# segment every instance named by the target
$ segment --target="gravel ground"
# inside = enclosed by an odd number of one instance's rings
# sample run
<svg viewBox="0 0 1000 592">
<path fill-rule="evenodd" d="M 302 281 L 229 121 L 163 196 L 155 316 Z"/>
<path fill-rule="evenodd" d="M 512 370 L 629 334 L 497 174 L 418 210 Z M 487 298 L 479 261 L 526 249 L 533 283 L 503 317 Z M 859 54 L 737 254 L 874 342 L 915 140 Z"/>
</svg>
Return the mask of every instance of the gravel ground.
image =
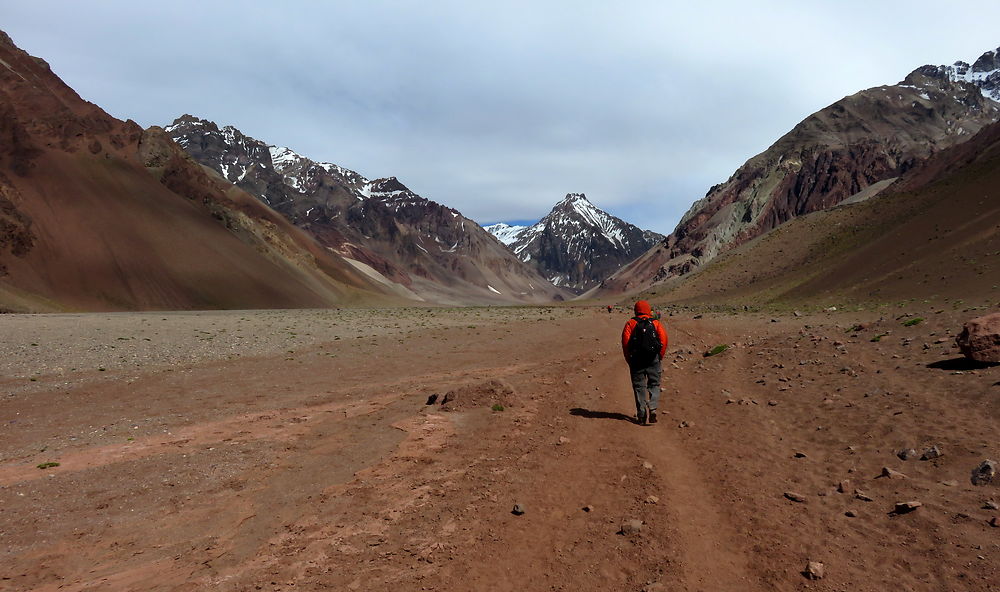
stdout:
<svg viewBox="0 0 1000 592">
<path fill-rule="evenodd" d="M 367 336 L 405 335 L 430 329 L 464 326 L 471 329 L 479 325 L 563 318 L 580 313 L 564 308 L 490 308 L 450 309 L 418 308 L 318 310 L 291 310 L 54 314 L 42 315 L 0 314 L 0 376 L 6 379 L 32 379 L 98 371 L 140 369 L 146 372 L 166 367 L 271 355 L 319 347 L 340 347 Z"/>
</svg>

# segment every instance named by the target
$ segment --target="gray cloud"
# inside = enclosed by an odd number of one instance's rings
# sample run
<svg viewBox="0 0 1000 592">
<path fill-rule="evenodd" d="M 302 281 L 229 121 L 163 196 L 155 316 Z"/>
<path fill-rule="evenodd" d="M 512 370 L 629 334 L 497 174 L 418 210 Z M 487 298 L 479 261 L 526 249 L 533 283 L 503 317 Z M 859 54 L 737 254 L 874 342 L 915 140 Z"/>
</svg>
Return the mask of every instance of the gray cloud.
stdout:
<svg viewBox="0 0 1000 592">
<path fill-rule="evenodd" d="M 951 28 L 941 27 L 940 3 L 923 1 L 795 3 L 775 0 L 760 2 L 704 2 L 695 7 L 672 2 L 506 2 L 294 2 L 290 3 L 176 2 L 158 4 L 118 1 L 91 3 L 39 1 L 5 6 L 4 28 L 21 47 L 45 59 L 78 93 L 119 117 L 162 126 L 185 111 L 233 126 L 263 140 L 288 146 L 311 158 L 339 163 L 370 177 L 394 175 L 426 197 L 454 207 L 480 222 L 540 217 L 568 191 L 583 191 L 600 206 L 643 227 L 667 233 L 691 203 L 807 115 L 861 88 L 897 81 L 919 64 L 971 60 L 1000 44 L 993 26 L 1000 7 L 977 6 L 977 18 Z"/>
</svg>

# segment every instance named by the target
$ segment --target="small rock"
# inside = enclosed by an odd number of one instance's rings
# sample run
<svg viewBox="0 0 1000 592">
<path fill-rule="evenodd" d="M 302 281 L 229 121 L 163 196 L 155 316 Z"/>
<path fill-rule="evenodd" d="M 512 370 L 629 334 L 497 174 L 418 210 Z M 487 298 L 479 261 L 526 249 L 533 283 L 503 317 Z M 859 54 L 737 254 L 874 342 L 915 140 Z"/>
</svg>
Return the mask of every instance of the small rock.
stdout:
<svg viewBox="0 0 1000 592">
<path fill-rule="evenodd" d="M 658 496 L 653 495 L 649 495 L 646 499 L 646 503 L 653 504 L 657 504 L 659 500 Z"/>
<path fill-rule="evenodd" d="M 915 510 L 923 505 L 922 502 L 916 501 L 907 501 L 905 502 L 897 502 L 895 505 L 895 510 L 894 510 L 896 514 L 904 514 Z"/>
<path fill-rule="evenodd" d="M 851 485 L 851 480 L 843 480 L 838 483 L 837 488 L 838 493 L 844 494 L 850 489 Z"/>
<path fill-rule="evenodd" d="M 855 498 L 866 502 L 870 502 L 875 501 L 869 495 L 864 492 L 860 490 L 856 489 L 854 493 Z"/>
<path fill-rule="evenodd" d="M 809 580 L 817 580 L 822 579 L 825 575 L 825 567 L 823 563 L 814 561 L 809 561 L 805 570 L 803 573 Z"/>
<path fill-rule="evenodd" d="M 570 443 L 570 439 L 569 438 L 564 436 L 560 436 L 557 441 L 557 445 L 562 445 Z"/>
<path fill-rule="evenodd" d="M 788 491 L 783 494 L 785 498 L 797 503 L 807 503 L 808 499 L 801 494 L 794 492 Z"/>
<path fill-rule="evenodd" d="M 654 466 L 651 462 L 647 461 L 643 461 L 642 465 L 644 469 L 651 470 L 655 467 Z"/>
<path fill-rule="evenodd" d="M 994 516 L 993 516 L 988 523 L 990 526 L 996 528 L 1000 528 L 1000 517 Z"/>
<path fill-rule="evenodd" d="M 1000 510 L 1000 506 L 996 502 L 992 500 L 988 500 L 984 505 L 983 507 L 984 509 L 995 510 Z"/>
<path fill-rule="evenodd" d="M 518 516 L 523 515 L 526 511 L 524 506 L 521 504 L 514 504 L 513 508 L 511 513 Z"/>
<path fill-rule="evenodd" d="M 643 524 L 642 520 L 634 519 L 621 523 L 619 532 L 624 535 L 629 536 L 637 534 L 641 532 Z"/>
<path fill-rule="evenodd" d="M 946 480 L 948 481 L 943 481 L 942 480 L 941 485 L 948 487 L 954 487 L 958 486 L 958 481 L 956 480 Z"/>
<path fill-rule="evenodd" d="M 892 479 L 907 479 L 906 475 L 900 472 L 894 470 L 888 467 L 883 467 L 881 472 L 880 477 Z"/>
<path fill-rule="evenodd" d="M 432 394 L 427 398 L 426 405 L 433 405 L 437 400 L 439 396 L 439 394 Z"/>
<path fill-rule="evenodd" d="M 897 451 L 896 456 L 902 460 L 908 460 L 916 457 L 917 453 L 915 449 L 909 448 L 907 449 L 902 449 Z"/>
<path fill-rule="evenodd" d="M 997 465 L 996 461 L 986 459 L 972 471 L 971 480 L 972 484 L 978 486 L 983 486 L 992 482 L 997 472 Z"/>
<path fill-rule="evenodd" d="M 793 314 L 796 317 L 802 317 L 803 315 L 802 313 L 798 311 L 794 311 Z"/>
<path fill-rule="evenodd" d="M 595 508 L 591 505 L 587 505 L 582 508 L 582 510 L 585 512 L 592 512 L 594 509 Z"/>
<path fill-rule="evenodd" d="M 681 421 L 681 422 L 678 427 L 681 428 L 687 428 L 693 426 L 693 422 L 685 421 Z"/>
<path fill-rule="evenodd" d="M 930 460 L 941 457 L 942 453 L 938 446 L 936 444 L 925 450 L 921 456 L 921 460 L 925 461 Z"/>
<path fill-rule="evenodd" d="M 767 404 L 769 406 L 776 406 L 780 403 L 778 401 L 774 400 L 769 400 Z"/>
<path fill-rule="evenodd" d="M 856 512 L 852 510 L 849 510 L 845 512 L 845 516 L 853 518 L 858 516 Z"/>
<path fill-rule="evenodd" d="M 793 458 L 807 458 L 807 456 L 805 453 L 801 452 L 795 452 L 793 456 L 795 457 Z"/>
<path fill-rule="evenodd" d="M 642 589 L 642 592 L 668 592 L 668 589 L 665 584 L 661 583 L 653 583 L 649 584 Z"/>
</svg>

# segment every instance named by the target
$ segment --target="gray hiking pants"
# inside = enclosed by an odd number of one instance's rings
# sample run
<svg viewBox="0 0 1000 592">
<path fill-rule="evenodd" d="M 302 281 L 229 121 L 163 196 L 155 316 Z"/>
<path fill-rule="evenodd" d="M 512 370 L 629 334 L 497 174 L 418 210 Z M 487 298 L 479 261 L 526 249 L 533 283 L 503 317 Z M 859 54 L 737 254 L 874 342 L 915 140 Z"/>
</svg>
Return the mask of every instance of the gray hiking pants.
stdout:
<svg viewBox="0 0 1000 592">
<path fill-rule="evenodd" d="M 642 419 L 648 417 L 648 412 L 657 410 L 660 393 L 660 386 L 662 363 L 659 357 L 651 366 L 640 368 L 630 367 L 631 380 L 635 398 L 638 418 Z"/>
</svg>

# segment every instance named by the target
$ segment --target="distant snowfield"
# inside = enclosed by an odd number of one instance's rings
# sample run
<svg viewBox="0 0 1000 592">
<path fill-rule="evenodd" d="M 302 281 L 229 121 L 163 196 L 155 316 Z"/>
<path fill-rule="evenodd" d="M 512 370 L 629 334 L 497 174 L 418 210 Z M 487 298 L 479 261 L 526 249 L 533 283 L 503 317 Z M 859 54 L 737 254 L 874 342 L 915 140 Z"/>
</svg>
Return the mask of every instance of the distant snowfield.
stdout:
<svg viewBox="0 0 1000 592">
<path fill-rule="evenodd" d="M 484 226 L 484 229 L 495 236 L 500 242 L 508 246 L 514 243 L 528 226 L 511 225 L 504 223 L 498 223 L 492 225 Z"/>
</svg>

